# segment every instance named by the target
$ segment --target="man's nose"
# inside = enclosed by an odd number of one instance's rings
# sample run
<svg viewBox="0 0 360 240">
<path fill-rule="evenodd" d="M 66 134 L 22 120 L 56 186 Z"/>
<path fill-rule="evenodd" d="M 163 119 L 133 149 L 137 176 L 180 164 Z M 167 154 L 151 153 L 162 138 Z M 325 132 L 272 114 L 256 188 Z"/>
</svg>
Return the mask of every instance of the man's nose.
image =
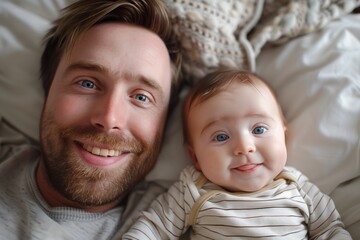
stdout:
<svg viewBox="0 0 360 240">
<path fill-rule="evenodd" d="M 114 94 L 102 97 L 96 102 L 94 104 L 91 117 L 91 124 L 96 127 L 106 132 L 116 130 L 120 130 L 125 128 L 127 124 L 128 120 L 129 105 L 125 97 L 118 96 Z"/>
<path fill-rule="evenodd" d="M 254 153 L 256 151 L 256 147 L 253 141 L 250 137 L 251 136 L 240 136 L 238 137 L 237 137 L 234 149 L 234 154 L 237 155 L 241 155 L 241 154 L 245 155 L 250 153 Z"/>
</svg>

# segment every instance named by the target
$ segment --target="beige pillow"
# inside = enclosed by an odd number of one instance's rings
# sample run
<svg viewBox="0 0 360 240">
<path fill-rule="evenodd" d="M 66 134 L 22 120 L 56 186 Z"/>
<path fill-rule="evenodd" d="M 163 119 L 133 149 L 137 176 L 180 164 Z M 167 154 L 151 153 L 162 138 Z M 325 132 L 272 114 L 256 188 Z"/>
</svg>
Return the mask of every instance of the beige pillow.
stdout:
<svg viewBox="0 0 360 240">
<path fill-rule="evenodd" d="M 252 48 L 246 37 L 250 28 L 251 30 L 260 17 L 263 3 L 263 1 L 241 0 L 224 0 L 220 1 L 208 0 L 197 1 L 187 0 L 183 1 L 167 0 L 175 29 L 176 36 L 181 44 L 183 55 L 183 72 L 185 79 L 191 82 L 220 66 L 237 66 L 246 69 L 253 69 L 254 65 L 254 57 L 252 52 Z"/>
<path fill-rule="evenodd" d="M 281 44 L 293 38 L 321 29 L 335 19 L 337 19 L 349 13 L 359 6 L 360 2 L 357 0 L 318 0 L 314 1 L 304 0 L 291 1 L 287 0 L 267 0 L 264 5 L 261 18 L 249 38 L 256 56 L 259 54 L 265 45 L 274 44 Z"/>
</svg>

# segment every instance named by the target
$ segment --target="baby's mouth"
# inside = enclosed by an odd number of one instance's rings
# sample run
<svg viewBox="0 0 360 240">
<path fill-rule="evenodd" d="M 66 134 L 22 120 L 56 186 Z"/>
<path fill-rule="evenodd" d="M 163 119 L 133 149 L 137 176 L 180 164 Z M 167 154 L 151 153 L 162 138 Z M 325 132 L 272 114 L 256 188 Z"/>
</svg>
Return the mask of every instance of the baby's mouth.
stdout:
<svg viewBox="0 0 360 240">
<path fill-rule="evenodd" d="M 258 167 L 262 165 L 263 164 L 247 164 L 240 166 L 236 168 L 239 171 L 243 172 L 247 172 L 249 173 L 253 171 L 258 168 Z"/>
</svg>

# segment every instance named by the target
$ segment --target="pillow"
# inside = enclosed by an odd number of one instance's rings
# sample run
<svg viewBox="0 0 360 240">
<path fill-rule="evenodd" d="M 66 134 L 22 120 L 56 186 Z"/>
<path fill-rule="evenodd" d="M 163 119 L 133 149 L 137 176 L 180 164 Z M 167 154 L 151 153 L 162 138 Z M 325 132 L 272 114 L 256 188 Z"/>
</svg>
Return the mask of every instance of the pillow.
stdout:
<svg viewBox="0 0 360 240">
<path fill-rule="evenodd" d="M 264 7 L 261 19 L 252 32 L 249 38 L 256 56 L 260 53 L 261 49 L 267 44 L 276 44 L 283 43 L 293 38 L 322 28 L 331 21 L 347 14 L 354 10 L 360 3 L 358 0 L 323 1 L 317 1 L 299 0 L 297 1 L 265 1 Z"/>
<path fill-rule="evenodd" d="M 39 78 L 40 62 L 40 57 L 42 50 L 41 41 L 42 37 L 50 26 L 50 22 L 59 15 L 59 9 L 73 1 L 74 0 L 38 1 L 22 1 L 2 0 L 0 6 L 0 50 L 1 54 L 0 61 L 0 117 L 2 118 L 23 133 L 33 139 L 38 140 L 39 122 L 43 99 L 43 92 Z"/>
<path fill-rule="evenodd" d="M 175 33 L 181 45 L 183 53 L 183 73 L 186 80 L 192 82 L 219 66 L 241 66 L 246 69 L 253 69 L 254 65 L 254 60 L 252 48 L 246 36 L 260 18 L 263 4 L 263 1 L 235 0 L 218 1 L 210 0 L 195 1 L 189 0 L 182 1 L 170 0 L 166 0 L 172 19 L 174 25 Z"/>
</svg>

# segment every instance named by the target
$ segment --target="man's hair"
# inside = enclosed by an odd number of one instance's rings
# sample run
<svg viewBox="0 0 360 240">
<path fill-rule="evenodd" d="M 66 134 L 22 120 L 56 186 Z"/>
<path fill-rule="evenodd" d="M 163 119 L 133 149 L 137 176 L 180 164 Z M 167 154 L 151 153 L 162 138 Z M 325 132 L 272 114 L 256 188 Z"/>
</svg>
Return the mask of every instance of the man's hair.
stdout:
<svg viewBox="0 0 360 240">
<path fill-rule="evenodd" d="M 170 107 L 176 100 L 180 82 L 179 76 L 181 61 L 181 55 L 173 34 L 171 22 L 166 6 L 161 0 L 80 0 L 62 10 L 60 18 L 55 21 L 53 26 L 44 37 L 45 48 L 41 58 L 41 64 L 40 75 L 46 98 L 51 85 L 60 60 L 64 53 L 71 50 L 75 43 L 83 33 L 95 25 L 108 22 L 118 22 L 130 24 L 142 27 L 151 31 L 159 36 L 167 47 L 171 62 L 172 77 Z"/>
<path fill-rule="evenodd" d="M 202 78 L 198 80 L 188 93 L 183 104 L 182 120 L 183 126 L 183 133 L 184 143 L 189 144 L 191 143 L 190 135 L 188 129 L 188 118 L 189 112 L 192 106 L 199 104 L 205 101 L 213 96 L 218 94 L 226 89 L 228 85 L 235 81 L 248 85 L 251 85 L 257 88 L 256 85 L 260 82 L 264 84 L 270 91 L 277 103 L 279 112 L 285 127 L 286 123 L 286 120 L 283 114 L 280 104 L 279 104 L 275 93 L 271 87 L 267 83 L 264 79 L 255 73 L 248 71 L 240 70 L 232 68 L 219 68 L 219 69 L 206 75 Z"/>
</svg>

